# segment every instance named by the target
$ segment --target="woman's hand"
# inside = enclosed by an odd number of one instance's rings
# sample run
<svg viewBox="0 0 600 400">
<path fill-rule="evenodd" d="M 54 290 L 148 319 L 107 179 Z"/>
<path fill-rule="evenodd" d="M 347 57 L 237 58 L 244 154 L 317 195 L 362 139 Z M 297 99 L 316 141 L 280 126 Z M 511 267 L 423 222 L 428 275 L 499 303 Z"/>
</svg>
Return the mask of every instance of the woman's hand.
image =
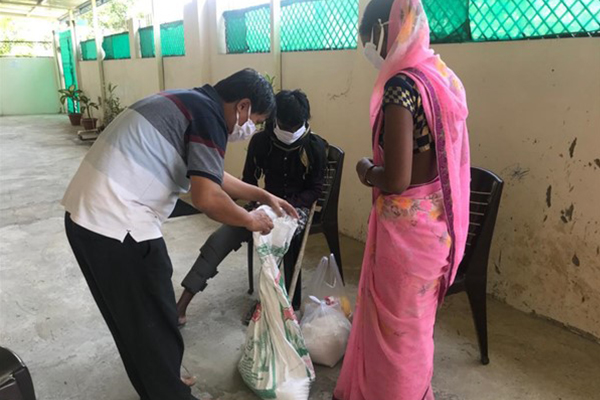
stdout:
<svg viewBox="0 0 600 400">
<path fill-rule="evenodd" d="M 372 185 L 367 182 L 366 179 L 366 175 L 368 170 L 374 166 L 373 161 L 370 159 L 365 157 L 358 161 L 357 166 L 356 164 L 356 169 L 359 179 L 363 185 L 371 187 Z"/>
</svg>

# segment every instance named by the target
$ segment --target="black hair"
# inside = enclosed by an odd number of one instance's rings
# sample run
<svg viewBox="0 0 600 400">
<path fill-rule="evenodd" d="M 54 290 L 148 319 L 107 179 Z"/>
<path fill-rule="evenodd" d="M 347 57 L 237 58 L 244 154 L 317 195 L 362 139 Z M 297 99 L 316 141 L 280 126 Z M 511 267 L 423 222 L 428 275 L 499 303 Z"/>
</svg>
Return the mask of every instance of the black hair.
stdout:
<svg viewBox="0 0 600 400">
<path fill-rule="evenodd" d="M 275 98 L 272 86 L 267 79 L 253 69 L 246 68 L 218 82 L 214 88 L 225 103 L 232 103 L 247 98 L 251 101 L 252 113 L 271 116 L 275 108 Z"/>
<path fill-rule="evenodd" d="M 277 119 L 282 126 L 286 128 L 291 128 L 296 127 L 306 122 L 311 118 L 309 101 L 305 93 L 300 90 L 282 90 L 276 95 Z"/>
<path fill-rule="evenodd" d="M 373 27 L 380 19 L 382 23 L 388 22 L 394 0 L 373 0 L 366 6 L 359 29 L 360 36 L 367 36 L 371 34 Z"/>
</svg>

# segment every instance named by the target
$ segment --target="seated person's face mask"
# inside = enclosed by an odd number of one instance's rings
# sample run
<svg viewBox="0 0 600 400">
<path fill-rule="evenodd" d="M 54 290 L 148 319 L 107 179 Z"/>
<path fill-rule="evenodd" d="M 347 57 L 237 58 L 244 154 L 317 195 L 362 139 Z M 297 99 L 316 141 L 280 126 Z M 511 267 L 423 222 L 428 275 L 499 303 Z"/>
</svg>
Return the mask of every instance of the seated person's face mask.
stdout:
<svg viewBox="0 0 600 400">
<path fill-rule="evenodd" d="M 277 122 L 274 129 L 274 133 L 278 140 L 288 145 L 292 144 L 302 137 L 306 132 L 307 128 L 305 122 L 296 132 L 291 132 L 282 130 L 279 126 Z"/>
</svg>

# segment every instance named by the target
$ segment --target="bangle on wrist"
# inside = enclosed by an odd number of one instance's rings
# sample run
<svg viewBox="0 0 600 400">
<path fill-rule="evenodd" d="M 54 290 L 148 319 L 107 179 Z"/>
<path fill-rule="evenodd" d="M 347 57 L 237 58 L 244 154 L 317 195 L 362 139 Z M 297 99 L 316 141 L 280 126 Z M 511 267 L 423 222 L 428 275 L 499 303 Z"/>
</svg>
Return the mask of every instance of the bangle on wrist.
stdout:
<svg viewBox="0 0 600 400">
<path fill-rule="evenodd" d="M 363 180 L 371 187 L 375 186 L 374 185 L 369 179 L 368 176 L 370 171 L 371 172 L 376 166 L 377 165 L 373 165 L 367 169 L 364 175 Z"/>
</svg>

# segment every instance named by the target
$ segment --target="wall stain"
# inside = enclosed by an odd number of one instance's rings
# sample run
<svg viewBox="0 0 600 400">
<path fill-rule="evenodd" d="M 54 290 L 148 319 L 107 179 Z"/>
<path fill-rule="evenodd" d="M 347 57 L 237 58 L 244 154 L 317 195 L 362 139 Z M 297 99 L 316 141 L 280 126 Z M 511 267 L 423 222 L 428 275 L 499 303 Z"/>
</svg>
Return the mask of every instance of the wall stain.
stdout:
<svg viewBox="0 0 600 400">
<path fill-rule="evenodd" d="M 546 192 L 546 203 L 548 208 L 551 208 L 552 192 L 552 185 L 549 185 Z"/>
<path fill-rule="evenodd" d="M 573 216 L 574 210 L 575 209 L 573 204 L 571 204 L 569 208 L 562 210 L 561 211 L 561 220 L 565 223 L 567 223 L 573 220 Z"/>
<path fill-rule="evenodd" d="M 500 268 L 502 260 L 502 250 L 500 250 L 498 260 L 494 262 L 495 270 L 498 275 L 501 275 L 501 271 Z"/>
<path fill-rule="evenodd" d="M 572 259 L 572 263 L 577 267 L 581 266 L 580 265 L 580 261 L 577 255 L 575 254 L 574 254 Z"/>
<path fill-rule="evenodd" d="M 516 165 L 512 171 L 510 175 L 511 178 L 515 180 L 522 180 L 525 176 L 529 174 L 530 170 L 529 168 L 522 168 L 520 165 Z"/>
<path fill-rule="evenodd" d="M 600 169 L 600 158 L 596 158 L 594 161 L 594 162 Z"/>
<path fill-rule="evenodd" d="M 347 97 L 347 96 L 352 88 L 352 85 L 353 75 L 351 74 L 347 82 L 347 88 L 342 92 L 338 94 L 330 94 L 329 99 L 329 100 L 333 101 L 338 99 L 342 97 Z"/>
<path fill-rule="evenodd" d="M 575 138 L 571 144 L 569 148 L 569 154 L 572 159 L 574 155 L 574 151 L 577 144 L 577 138 Z"/>
</svg>

